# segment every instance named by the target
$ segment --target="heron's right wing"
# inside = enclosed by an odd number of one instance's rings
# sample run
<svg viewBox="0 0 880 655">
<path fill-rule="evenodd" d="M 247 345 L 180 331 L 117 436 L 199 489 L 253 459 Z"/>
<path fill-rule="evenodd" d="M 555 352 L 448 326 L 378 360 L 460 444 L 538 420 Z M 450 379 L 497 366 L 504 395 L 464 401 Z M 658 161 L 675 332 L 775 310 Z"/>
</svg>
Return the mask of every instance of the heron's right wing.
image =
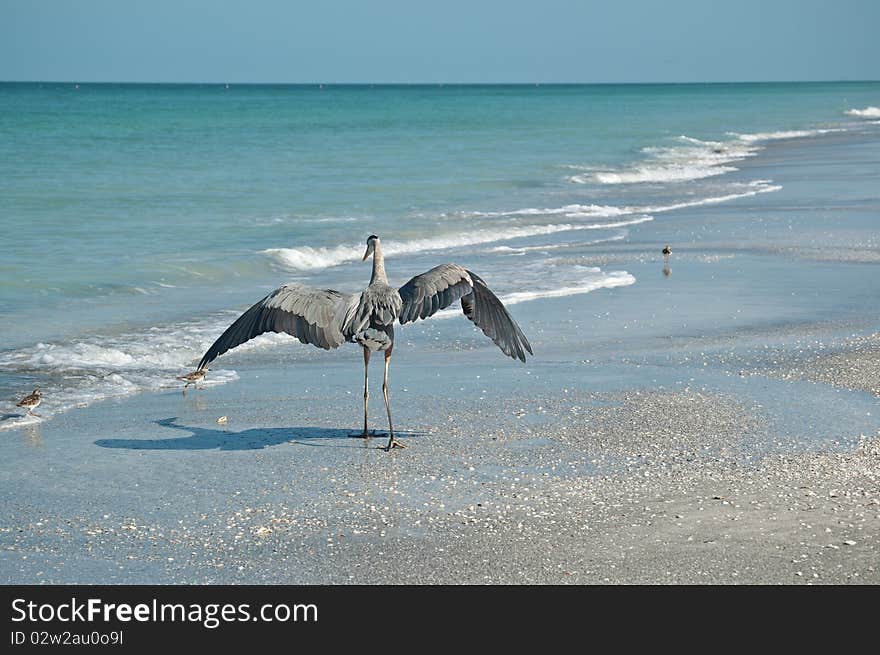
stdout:
<svg viewBox="0 0 880 655">
<path fill-rule="evenodd" d="M 321 290 L 299 284 L 288 284 L 272 292 L 255 304 L 237 319 L 214 343 L 207 351 L 197 367 L 201 369 L 219 356 L 259 335 L 267 332 L 288 333 L 302 342 L 326 349 L 336 348 L 346 341 L 347 336 L 345 326 L 356 305 L 360 294 L 347 294 L 332 290 Z"/>
<path fill-rule="evenodd" d="M 398 320 L 402 324 L 426 318 L 447 307 L 464 296 L 472 292 L 472 280 L 467 270 L 457 264 L 442 264 L 410 279 L 399 291 L 403 304 Z"/>
<path fill-rule="evenodd" d="M 474 273 L 456 264 L 442 264 L 422 274 L 416 276 L 399 289 L 403 305 L 398 320 L 402 324 L 426 318 L 460 300 L 464 315 L 481 329 L 505 354 L 512 358 L 526 362 L 525 352 L 532 354 L 531 346 L 520 328 L 510 315 L 500 299 L 489 289 L 484 280 Z"/>
</svg>

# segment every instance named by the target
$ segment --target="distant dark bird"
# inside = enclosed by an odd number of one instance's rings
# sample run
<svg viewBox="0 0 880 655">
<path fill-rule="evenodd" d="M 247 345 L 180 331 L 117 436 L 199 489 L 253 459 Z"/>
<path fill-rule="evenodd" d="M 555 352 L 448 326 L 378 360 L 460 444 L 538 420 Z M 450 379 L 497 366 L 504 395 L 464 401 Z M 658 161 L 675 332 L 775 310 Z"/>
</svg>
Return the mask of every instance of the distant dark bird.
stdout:
<svg viewBox="0 0 880 655">
<path fill-rule="evenodd" d="M 479 276 L 457 264 L 443 264 L 414 277 L 398 289 L 388 284 L 379 238 L 372 234 L 367 240 L 363 261 L 373 255 L 371 281 L 363 292 L 352 294 L 331 290 L 321 290 L 295 283 L 280 287 L 255 304 L 234 322 L 207 351 L 199 364 L 199 370 L 227 351 L 265 332 L 285 332 L 305 343 L 329 350 L 350 341 L 362 346 L 365 366 L 364 389 L 364 428 L 359 437 L 368 437 L 368 367 L 371 354 L 380 351 L 384 353 L 383 393 L 389 425 L 389 440 L 385 450 L 403 446 L 394 436 L 388 393 L 388 370 L 394 343 L 394 321 L 403 324 L 426 318 L 460 300 L 464 315 L 473 322 L 509 357 L 526 362 L 526 353 L 533 354 L 528 340 L 502 303 Z"/>
<path fill-rule="evenodd" d="M 662 253 L 664 257 L 664 261 L 668 264 L 669 258 L 671 254 L 672 250 L 670 246 L 666 245 L 662 250 Z"/>
<path fill-rule="evenodd" d="M 204 378 L 208 369 L 206 368 L 200 368 L 197 370 L 176 378 L 177 379 L 185 382 L 183 393 L 185 395 L 187 387 L 191 384 L 198 388 L 197 384 Z"/>
<path fill-rule="evenodd" d="M 35 388 L 33 392 L 25 397 L 17 403 L 17 406 L 27 409 L 28 414 L 38 416 L 32 411 L 41 404 L 42 398 L 42 394 L 39 388 Z"/>
</svg>

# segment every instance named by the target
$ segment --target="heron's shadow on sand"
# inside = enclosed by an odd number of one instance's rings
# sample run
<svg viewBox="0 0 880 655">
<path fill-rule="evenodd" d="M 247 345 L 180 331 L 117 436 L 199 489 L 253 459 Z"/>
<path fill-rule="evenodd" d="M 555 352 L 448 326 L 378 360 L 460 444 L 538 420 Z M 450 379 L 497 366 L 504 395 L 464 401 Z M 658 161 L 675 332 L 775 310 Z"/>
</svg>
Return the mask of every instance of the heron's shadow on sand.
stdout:
<svg viewBox="0 0 880 655">
<path fill-rule="evenodd" d="M 355 430 L 313 427 L 252 428 L 236 432 L 225 430 L 183 425 L 177 422 L 177 416 L 153 421 L 159 426 L 189 432 L 190 436 L 156 439 L 100 439 L 93 442 L 98 446 L 106 448 L 118 448 L 136 450 L 248 450 L 262 449 L 287 443 L 314 446 L 324 446 L 357 448 L 384 447 L 385 442 L 378 433 L 375 439 L 364 440 L 350 437 Z M 314 440 L 334 440 L 335 443 L 308 443 Z M 413 436 L 417 433 L 401 433 L 401 436 Z"/>
</svg>

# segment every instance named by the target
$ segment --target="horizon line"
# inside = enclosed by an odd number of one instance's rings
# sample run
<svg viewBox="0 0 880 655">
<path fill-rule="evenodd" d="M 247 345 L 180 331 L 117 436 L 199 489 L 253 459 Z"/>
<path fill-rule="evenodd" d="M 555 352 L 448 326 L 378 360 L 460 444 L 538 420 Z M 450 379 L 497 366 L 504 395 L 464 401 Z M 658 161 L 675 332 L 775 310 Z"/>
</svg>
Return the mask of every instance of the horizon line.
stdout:
<svg viewBox="0 0 880 655">
<path fill-rule="evenodd" d="M 96 84 L 161 85 L 221 85 L 258 86 L 487 86 L 583 86 L 694 85 L 797 84 L 868 83 L 878 83 L 880 79 L 836 79 L 750 80 L 708 81 L 610 81 L 589 82 L 581 81 L 497 81 L 493 82 L 431 81 L 406 82 L 396 81 L 355 82 L 345 81 L 174 81 L 153 80 L 149 81 L 101 80 L 88 80 L 70 79 L 48 80 L 2 79 L 0 84 Z"/>
</svg>

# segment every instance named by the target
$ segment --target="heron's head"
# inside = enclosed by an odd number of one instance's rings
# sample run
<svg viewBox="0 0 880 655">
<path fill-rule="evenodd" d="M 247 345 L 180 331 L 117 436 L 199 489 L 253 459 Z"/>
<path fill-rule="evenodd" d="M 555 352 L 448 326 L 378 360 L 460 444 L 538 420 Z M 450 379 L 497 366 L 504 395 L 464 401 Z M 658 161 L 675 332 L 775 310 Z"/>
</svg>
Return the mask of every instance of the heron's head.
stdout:
<svg viewBox="0 0 880 655">
<path fill-rule="evenodd" d="M 366 250 L 362 259 L 363 262 L 371 255 L 375 252 L 376 247 L 379 243 L 379 237 L 375 235 L 371 235 L 367 238 L 366 245 Z"/>
</svg>

